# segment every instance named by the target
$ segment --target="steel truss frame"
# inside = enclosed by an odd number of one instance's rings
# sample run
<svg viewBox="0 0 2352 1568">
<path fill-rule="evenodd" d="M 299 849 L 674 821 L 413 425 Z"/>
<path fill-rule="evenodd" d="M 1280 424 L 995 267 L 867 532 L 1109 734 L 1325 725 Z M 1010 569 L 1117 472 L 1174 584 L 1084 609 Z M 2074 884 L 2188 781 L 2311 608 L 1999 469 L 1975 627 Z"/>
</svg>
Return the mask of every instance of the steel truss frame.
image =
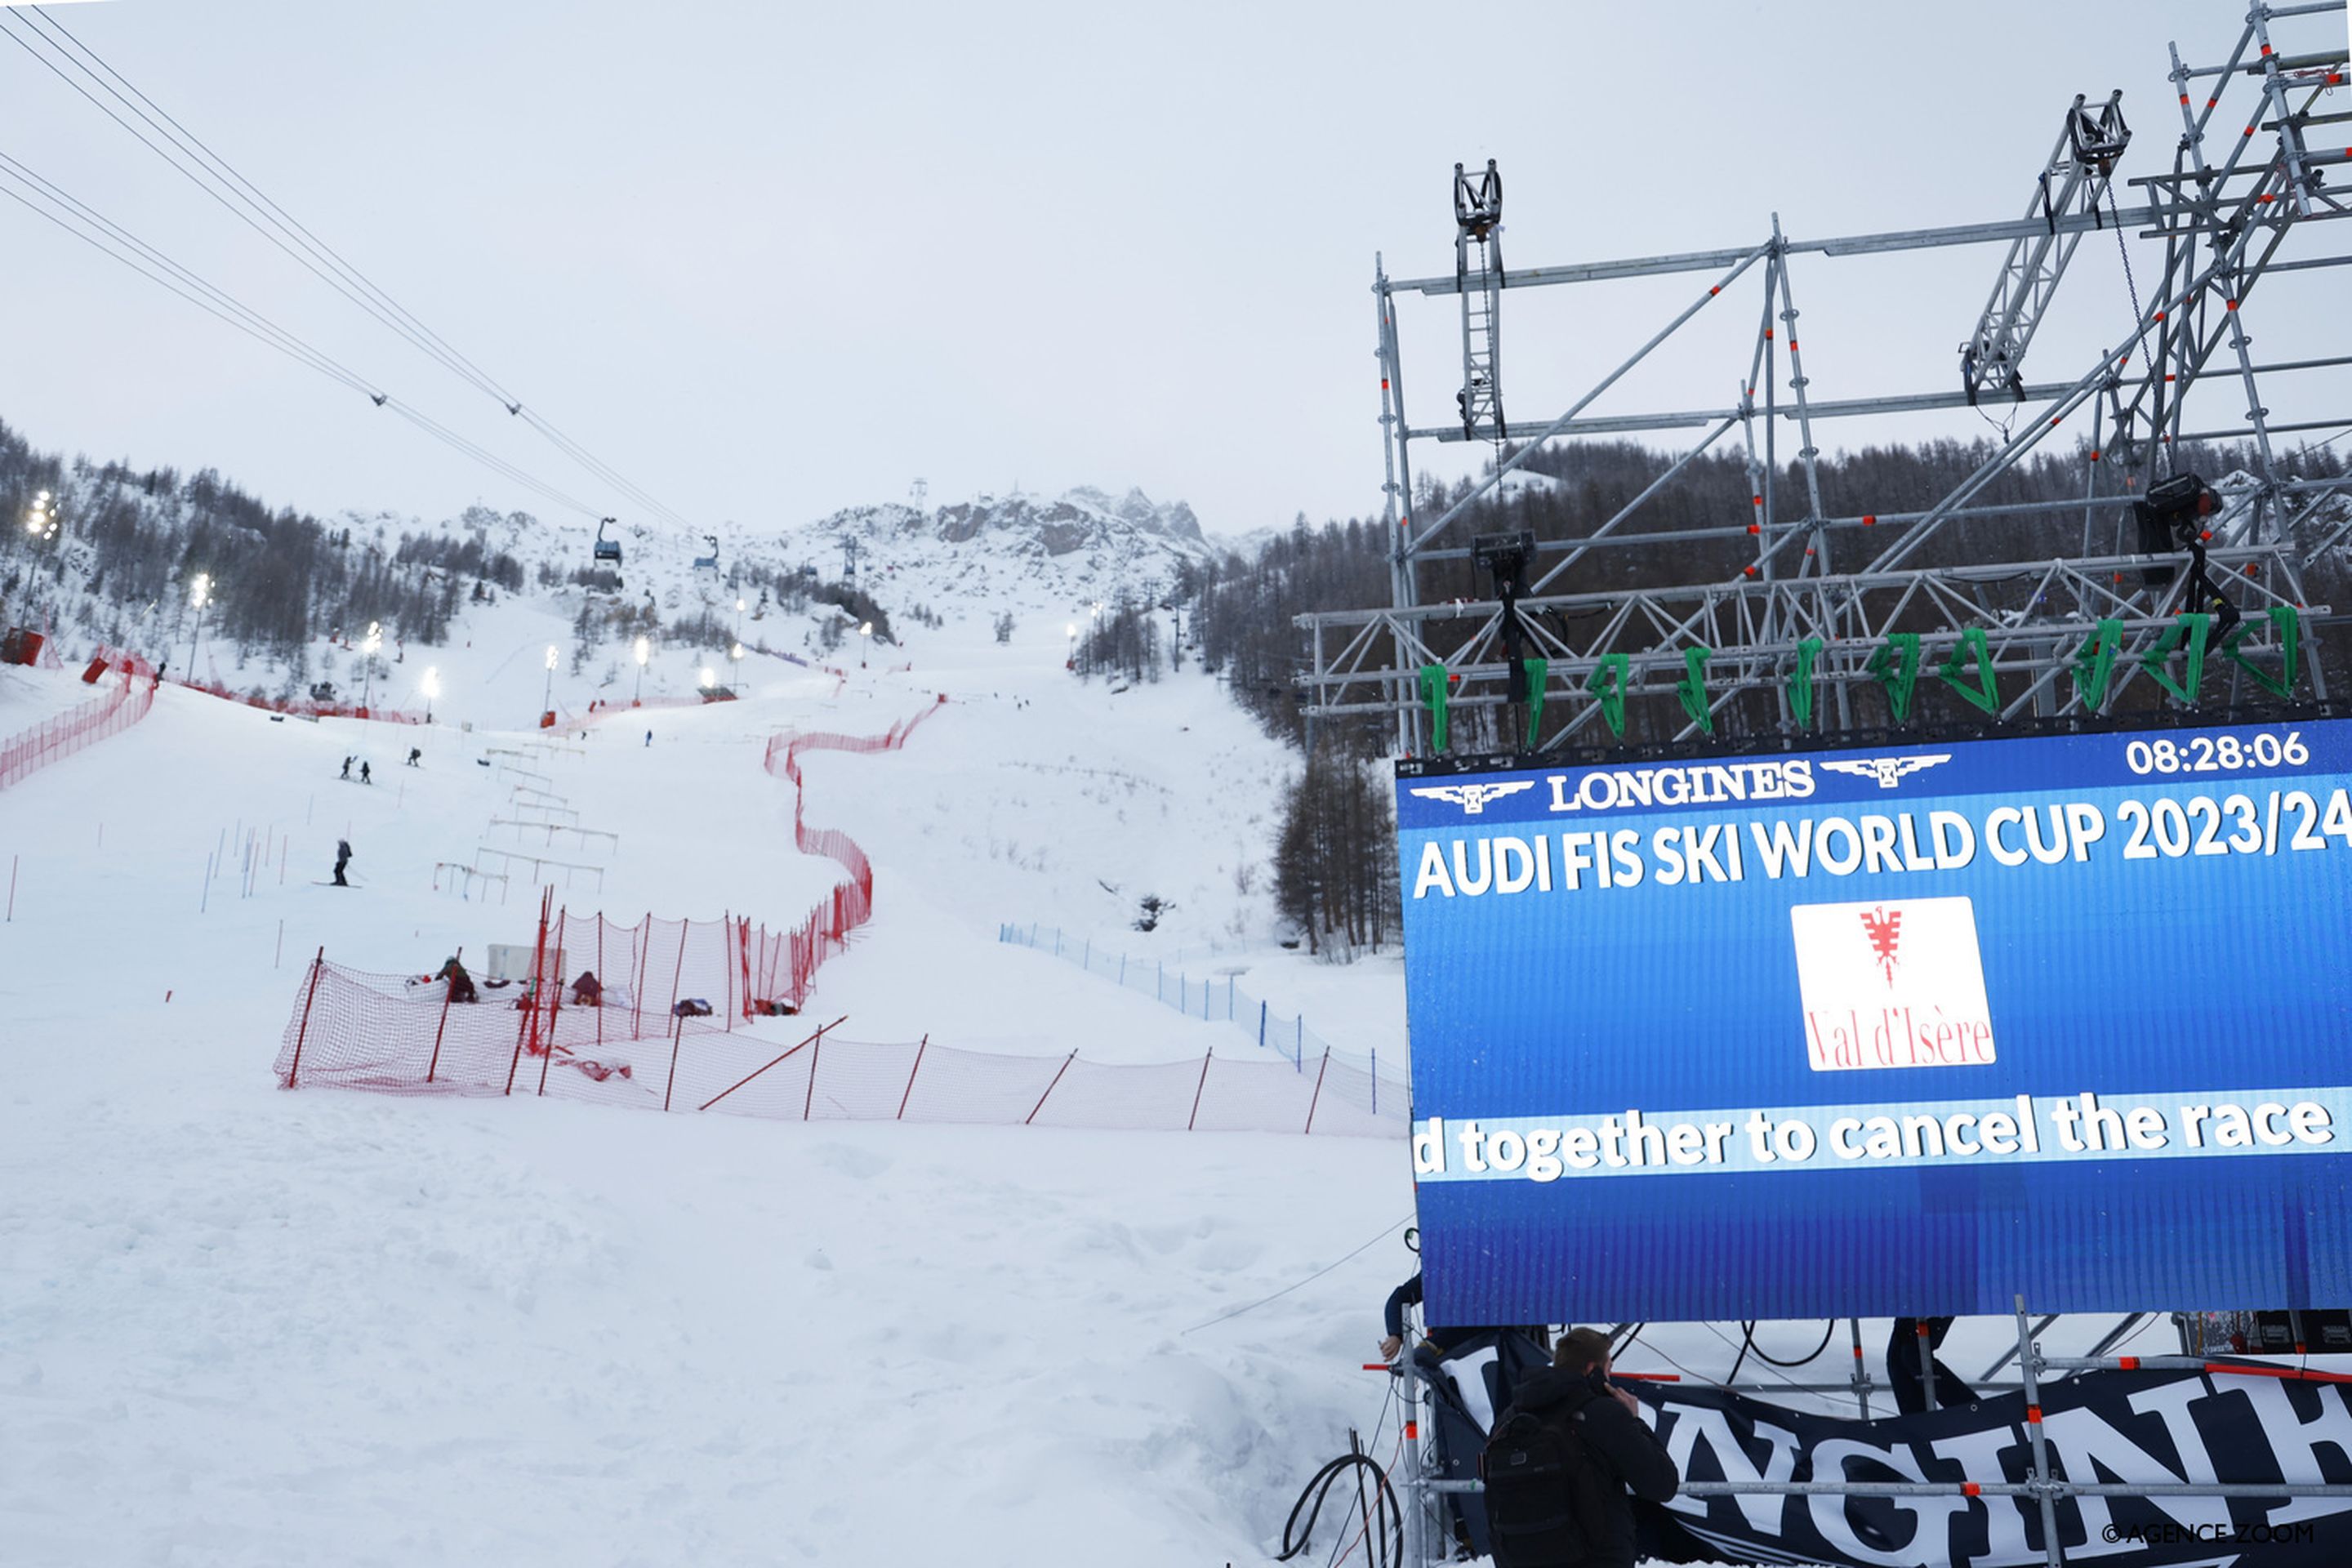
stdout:
<svg viewBox="0 0 2352 1568">
<path fill-rule="evenodd" d="M 1411 425 L 1396 321 L 1398 296 L 1444 297 L 1486 282 L 1462 274 L 1393 279 L 1377 259 L 1374 282 L 1391 596 L 1387 608 L 1299 615 L 1311 647 L 1303 684 L 1309 716 L 1392 714 L 1399 753 L 1430 754 L 1422 671 L 1441 666 L 1456 708 L 1490 710 L 1507 703 L 1502 604 L 1494 598 L 1423 603 L 1421 566 L 1469 556 L 1459 524 L 1538 447 L 1562 438 L 1684 430 L 1702 433 L 1645 490 L 1580 539 L 1541 542 L 1520 606 L 1528 654 L 1548 660 L 1543 697 L 1568 718 L 1542 745 L 1548 751 L 1606 741 L 1590 682 L 1610 664 L 1629 700 L 1686 693 L 1680 743 L 1713 732 L 1713 719 L 1746 694 L 1777 693 L 1780 736 L 1800 731 L 1787 682 L 1801 666 L 1824 694 L 1815 729 L 1881 728 L 1885 707 L 1855 700 L 1893 632 L 1917 632 L 1922 676 L 1975 633 L 2003 694 L 1992 720 L 2088 718 L 2162 664 L 2189 586 L 2179 556 L 2138 553 L 2128 503 L 2168 469 L 2171 447 L 2201 439 L 2251 442 L 2253 484 L 2231 490 L 2210 527 L 2210 562 L 2253 626 L 2238 648 L 2251 658 L 2283 660 L 2271 608 L 2292 608 L 2305 627 L 2352 617 L 2306 597 L 2305 565 L 2352 535 L 2352 479 L 2284 478 L 2275 437 L 2352 424 L 2352 417 L 2279 424 L 2262 402 L 2266 378 L 2352 364 L 2352 353 L 2256 364 L 2241 308 L 2265 276 L 2352 263 L 2352 186 L 2330 187 L 2323 172 L 2352 162 L 2352 147 L 2315 148 L 2305 132 L 2344 117 L 2313 112 L 2320 94 L 2347 81 L 2341 19 L 2316 51 L 2283 56 L 2270 36 L 2274 22 L 2344 13 L 2331 3 L 2254 6 L 2225 66 L 2189 68 L 2170 50 L 2182 132 L 2171 172 L 2129 180 L 2140 205 L 2098 210 L 2106 171 L 2082 171 L 2023 219 L 1811 240 L 1772 232 L 1751 247 L 1502 272 L 1500 291 L 1685 273 L 1713 275 L 1649 340 L 1549 422 L 1502 425 L 1515 448 L 1433 521 L 1412 517 L 1413 442 L 1465 440 L 1462 424 Z M 2165 261 L 2128 336 L 2069 381 L 1985 383 L 1983 368 L 1949 390 L 1824 401 L 1813 395 L 1800 345 L 1793 260 L 2000 243 L 2010 248 L 1970 345 L 2004 342 L 2012 371 L 2081 234 L 2112 226 L 2163 241 Z M 1968 406 L 1982 383 L 2021 397 L 2020 426 L 1966 479 L 1923 510 L 1833 515 L 1822 504 L 1814 422 Z M 1585 411 L 1668 339 L 1755 273 L 1762 309 L 1736 402 L 1725 406 L 1594 416 Z M 1593 552 L 1747 537 L 1755 556 L 1729 580 L 1591 593 L 1570 592 L 1572 570 Z M 1661 489 L 1737 430 L 1750 486 L 1736 523 L 1661 533 L 1630 527 Z M 1968 520 L 2070 511 L 2080 505 L 2080 543 L 2032 559 L 1923 565 L 1921 547 Z M 1991 504 L 1986 491 L 2069 423 L 2091 443 L 2080 502 Z M 2242 423 L 2189 428 L 2188 394 L 2206 381 L 2243 390 Z M 2102 622 L 2120 622 L 2111 680 L 2091 689 L 2067 673 Z M 2346 520 L 2322 538 L 2296 541 L 2293 525 L 2346 497 Z M 1794 426 L 1799 493 L 1780 479 L 1779 445 Z M 2256 100 L 2241 118 L 2221 112 L 2231 88 L 2251 83 Z M 2290 233 L 2317 235 L 2314 254 L 2282 258 Z M 2309 699 L 2327 699 L 2320 659 L 2305 660 Z M 1711 650 L 1701 670 L 1685 658 L 1693 646 Z"/>
</svg>

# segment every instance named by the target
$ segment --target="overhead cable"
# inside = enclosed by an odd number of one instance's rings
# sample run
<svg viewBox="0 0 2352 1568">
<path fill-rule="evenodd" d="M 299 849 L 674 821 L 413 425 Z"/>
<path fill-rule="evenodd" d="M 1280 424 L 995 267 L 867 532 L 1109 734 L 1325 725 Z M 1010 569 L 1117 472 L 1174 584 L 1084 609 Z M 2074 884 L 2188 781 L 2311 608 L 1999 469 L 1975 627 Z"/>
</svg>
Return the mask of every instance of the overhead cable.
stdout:
<svg viewBox="0 0 2352 1568">
<path fill-rule="evenodd" d="M 593 509 L 384 391 L 358 372 L 236 299 L 7 154 L 0 153 L 0 180 L 12 182 L 28 195 L 0 183 L 1 195 L 246 334 L 400 416 L 441 442 L 529 491 L 585 518 L 598 515 Z"/>
<path fill-rule="evenodd" d="M 553 426 L 323 241 L 43 8 L 28 6 L 9 37 L 54 74 L 244 223 L 371 317 L 528 425 L 583 468 L 646 511 L 681 527 L 693 527 L 690 521 Z M 59 68 L 60 58 L 142 122 L 136 126 Z M 0 8 L 0 27 L 11 21 L 11 13 Z"/>
</svg>

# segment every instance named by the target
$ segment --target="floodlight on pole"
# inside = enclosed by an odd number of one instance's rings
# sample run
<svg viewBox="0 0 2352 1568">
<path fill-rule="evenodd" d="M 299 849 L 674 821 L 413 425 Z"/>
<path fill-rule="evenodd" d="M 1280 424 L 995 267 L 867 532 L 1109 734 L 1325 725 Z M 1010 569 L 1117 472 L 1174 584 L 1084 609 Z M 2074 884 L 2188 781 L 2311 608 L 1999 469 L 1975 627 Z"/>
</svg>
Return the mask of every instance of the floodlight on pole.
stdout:
<svg viewBox="0 0 2352 1568">
<path fill-rule="evenodd" d="M 716 673 L 714 668 L 707 665 L 700 669 L 700 684 L 707 691 L 716 686 Z"/>
<path fill-rule="evenodd" d="M 866 651 L 872 632 L 872 625 L 870 621 L 860 625 L 859 633 L 861 639 L 861 668 L 866 668 Z"/>
<path fill-rule="evenodd" d="M 551 698 L 552 677 L 557 666 L 559 651 L 555 645 L 549 645 L 545 650 L 546 687 L 543 698 L 542 715 L 551 715 L 553 711 Z M 548 721 L 544 717 L 542 721 L 543 727 Z"/>
<path fill-rule="evenodd" d="M 432 722 L 432 704 L 439 694 L 440 687 L 437 667 L 428 667 L 423 674 L 421 687 L 427 704 L 425 718 L 427 723 Z"/>
<path fill-rule="evenodd" d="M 365 710 L 372 707 L 372 686 L 373 668 L 381 646 L 382 631 L 380 622 L 371 622 L 362 644 L 363 678 L 363 689 L 362 708 Z"/>
<path fill-rule="evenodd" d="M 641 702 L 643 676 L 650 655 L 650 643 L 648 637 L 641 634 L 635 640 L 635 656 L 638 668 L 635 701 Z"/>
<path fill-rule="evenodd" d="M 198 573 L 192 581 L 190 590 L 191 604 L 195 612 L 195 625 L 191 653 L 191 670 L 193 674 L 200 649 L 204 611 L 212 600 L 214 584 L 209 574 Z"/>
</svg>

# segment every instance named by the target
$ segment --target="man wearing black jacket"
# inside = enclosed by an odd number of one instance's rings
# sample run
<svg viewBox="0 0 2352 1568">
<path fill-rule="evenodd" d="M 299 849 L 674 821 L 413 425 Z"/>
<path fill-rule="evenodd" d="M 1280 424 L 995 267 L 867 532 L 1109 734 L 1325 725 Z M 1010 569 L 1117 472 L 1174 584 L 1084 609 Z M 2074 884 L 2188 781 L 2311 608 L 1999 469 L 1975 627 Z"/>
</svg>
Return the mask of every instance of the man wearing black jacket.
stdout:
<svg viewBox="0 0 2352 1568">
<path fill-rule="evenodd" d="M 1633 1497 L 1657 1503 L 1671 1500 L 1679 1489 L 1679 1477 L 1664 1447 L 1639 1415 L 1640 1406 L 1631 1394 L 1606 1383 L 1612 1370 L 1610 1337 L 1599 1331 L 1579 1328 L 1563 1334 L 1555 1348 L 1552 1366 L 1528 1374 L 1517 1385 L 1512 1408 L 1496 1420 L 1498 1431 L 1516 1414 L 1528 1414 L 1549 1424 L 1572 1422 L 1605 1475 L 1606 1509 L 1597 1549 L 1584 1560 L 1588 1568 L 1633 1568 L 1635 1554 Z"/>
</svg>

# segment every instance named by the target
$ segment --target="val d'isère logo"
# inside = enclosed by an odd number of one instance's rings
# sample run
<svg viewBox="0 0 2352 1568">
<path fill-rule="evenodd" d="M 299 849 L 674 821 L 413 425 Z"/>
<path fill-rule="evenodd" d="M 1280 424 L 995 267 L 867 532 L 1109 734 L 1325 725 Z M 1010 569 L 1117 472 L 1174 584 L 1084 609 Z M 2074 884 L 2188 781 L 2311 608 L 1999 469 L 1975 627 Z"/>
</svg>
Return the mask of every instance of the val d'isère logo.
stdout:
<svg viewBox="0 0 2352 1568">
<path fill-rule="evenodd" d="M 1881 906 L 1876 909 L 1861 912 L 1860 920 L 1889 987 L 1893 987 L 1900 938 L 1902 915 L 1899 910 L 1890 914 Z"/>
<path fill-rule="evenodd" d="M 1809 1065 L 1817 1071 L 1984 1065 L 1996 1056 L 1972 902 L 1965 896 L 1854 903 L 1801 905 L 1790 910 Z"/>
</svg>

